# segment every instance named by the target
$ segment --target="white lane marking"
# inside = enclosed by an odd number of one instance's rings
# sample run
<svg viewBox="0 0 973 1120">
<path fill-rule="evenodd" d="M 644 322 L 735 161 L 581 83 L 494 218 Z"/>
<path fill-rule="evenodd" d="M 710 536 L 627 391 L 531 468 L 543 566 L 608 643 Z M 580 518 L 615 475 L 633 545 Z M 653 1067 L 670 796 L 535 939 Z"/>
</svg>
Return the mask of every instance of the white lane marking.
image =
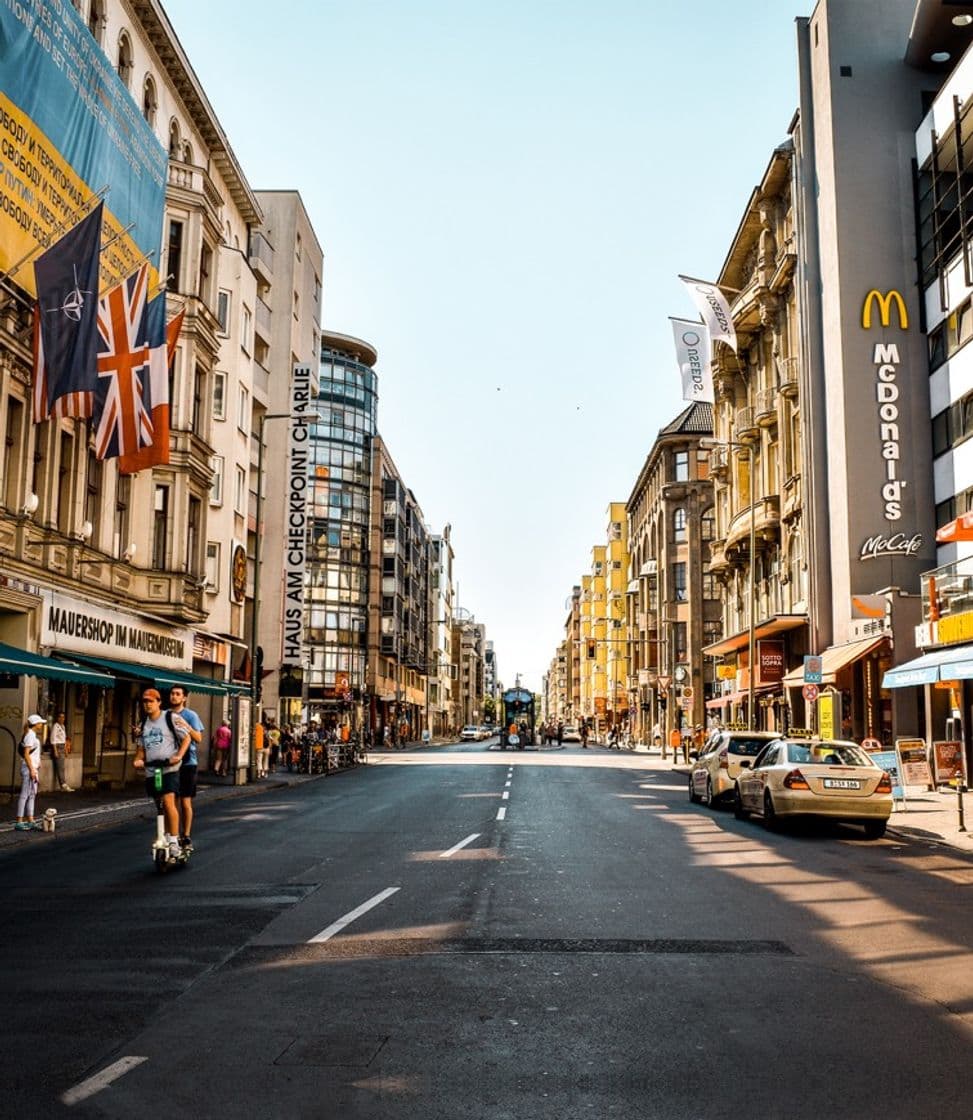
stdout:
<svg viewBox="0 0 973 1120">
<path fill-rule="evenodd" d="M 440 858 L 448 858 L 469 844 L 479 836 L 479 832 L 470 835 L 446 851 L 441 853 Z"/>
<path fill-rule="evenodd" d="M 510 795 L 509 796 L 509 791 L 505 790 L 502 794 L 502 800 L 508 800 Z"/>
<path fill-rule="evenodd" d="M 110 1065 L 100 1072 L 85 1080 L 65 1092 L 60 1099 L 65 1105 L 72 1106 L 102 1090 L 123 1075 L 149 1059 L 145 1056 L 128 1056 L 122 1058 Z"/>
<path fill-rule="evenodd" d="M 505 788 L 507 788 L 511 787 L 513 781 L 509 780 L 505 782 Z"/>
<path fill-rule="evenodd" d="M 307 944 L 325 942 L 348 925 L 398 891 L 400 887 L 391 887 L 380 892 L 320 932 L 309 940 Z"/>
<path fill-rule="evenodd" d="M 507 808 L 508 807 L 504 806 L 500 808 L 499 807 L 496 819 L 500 821 L 504 820 L 507 812 Z"/>
</svg>

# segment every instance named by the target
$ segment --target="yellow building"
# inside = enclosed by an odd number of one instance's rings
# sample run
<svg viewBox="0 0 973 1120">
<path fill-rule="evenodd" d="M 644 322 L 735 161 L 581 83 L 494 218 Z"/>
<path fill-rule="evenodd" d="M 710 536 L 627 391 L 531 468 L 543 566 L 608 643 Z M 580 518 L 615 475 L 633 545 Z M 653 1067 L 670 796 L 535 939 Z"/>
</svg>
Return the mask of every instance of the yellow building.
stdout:
<svg viewBox="0 0 973 1120">
<path fill-rule="evenodd" d="M 606 724 L 620 728 L 627 723 L 629 715 L 629 669 L 626 597 L 629 563 L 626 504 L 622 502 L 611 502 L 608 507 L 607 542 L 605 551 L 604 579 L 606 592 L 605 609 L 605 710 Z"/>
</svg>

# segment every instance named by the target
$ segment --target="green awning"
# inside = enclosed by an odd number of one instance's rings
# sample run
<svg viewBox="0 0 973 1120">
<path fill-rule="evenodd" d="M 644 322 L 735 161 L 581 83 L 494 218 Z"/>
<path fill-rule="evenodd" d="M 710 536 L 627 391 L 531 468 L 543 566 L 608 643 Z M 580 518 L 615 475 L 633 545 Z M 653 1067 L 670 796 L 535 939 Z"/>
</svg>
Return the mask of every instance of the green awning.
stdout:
<svg viewBox="0 0 973 1120">
<path fill-rule="evenodd" d="M 220 681 L 186 672 L 124 662 L 84 655 L 77 655 L 78 661 L 105 671 L 118 678 L 151 684 L 163 691 L 175 686 L 183 686 L 189 694 L 234 695 L 248 691 L 248 686 L 228 681 Z"/>
<path fill-rule="evenodd" d="M 109 688 L 114 687 L 115 678 L 102 672 L 95 672 L 69 660 L 64 660 L 42 656 L 0 642 L 0 673 L 30 676 Z"/>
</svg>

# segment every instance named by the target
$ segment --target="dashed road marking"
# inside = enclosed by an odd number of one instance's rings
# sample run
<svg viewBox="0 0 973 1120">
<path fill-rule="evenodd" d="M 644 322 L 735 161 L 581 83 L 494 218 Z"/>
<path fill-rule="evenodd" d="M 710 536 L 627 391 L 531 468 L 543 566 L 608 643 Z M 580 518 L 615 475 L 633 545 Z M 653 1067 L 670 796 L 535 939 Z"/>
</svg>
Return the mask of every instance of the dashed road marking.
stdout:
<svg viewBox="0 0 973 1120">
<path fill-rule="evenodd" d="M 496 819 L 500 821 L 504 820 L 506 816 L 507 808 L 508 807 L 504 806 L 500 808 L 499 807 Z"/>
<path fill-rule="evenodd" d="M 440 858 L 448 858 L 469 844 L 479 836 L 479 832 L 468 836 L 449 849 L 441 853 Z"/>
<path fill-rule="evenodd" d="M 72 1106 L 94 1095 L 131 1070 L 148 1060 L 146 1056 L 126 1056 L 113 1063 L 98 1073 L 87 1079 L 65 1092 L 60 1099 L 65 1105 Z"/>
<path fill-rule="evenodd" d="M 400 889 L 399 887 L 391 887 L 380 892 L 324 929 L 309 940 L 308 944 L 325 942 L 354 921 L 382 902 Z"/>
</svg>

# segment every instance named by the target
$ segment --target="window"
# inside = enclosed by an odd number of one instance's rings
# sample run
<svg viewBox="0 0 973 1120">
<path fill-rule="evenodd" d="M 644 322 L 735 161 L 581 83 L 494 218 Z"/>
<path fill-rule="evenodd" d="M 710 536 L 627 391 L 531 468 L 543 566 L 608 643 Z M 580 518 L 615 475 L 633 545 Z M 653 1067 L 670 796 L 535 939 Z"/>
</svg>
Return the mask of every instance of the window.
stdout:
<svg viewBox="0 0 973 1120">
<path fill-rule="evenodd" d="M 222 505 L 223 501 L 223 496 L 225 461 L 222 456 L 212 456 L 210 460 L 210 465 L 213 472 L 213 478 L 210 491 L 209 500 L 212 505 Z"/>
<path fill-rule="evenodd" d="M 123 475 L 118 475 L 116 479 L 115 517 L 114 547 L 113 551 L 116 556 L 121 556 L 122 552 L 128 548 L 131 543 L 129 532 L 130 525 L 129 512 L 131 492 L 131 476 Z"/>
<path fill-rule="evenodd" d="M 241 513 L 246 513 L 247 499 L 247 478 L 245 470 L 240 466 L 235 467 L 235 476 L 236 482 L 235 489 L 234 504 L 236 512 Z"/>
<path fill-rule="evenodd" d="M 212 272 L 213 252 L 211 247 L 204 241 L 200 251 L 198 288 L 197 293 L 201 300 L 209 306 L 210 300 L 210 279 Z"/>
<path fill-rule="evenodd" d="M 673 633 L 675 657 L 677 662 L 684 662 L 688 661 L 687 625 L 685 622 L 678 622 L 673 624 Z"/>
<path fill-rule="evenodd" d="M 220 586 L 220 561 L 221 547 L 220 542 L 208 541 L 206 548 L 206 561 L 205 570 L 206 590 L 215 593 L 219 592 Z"/>
<path fill-rule="evenodd" d="M 684 602 L 687 598 L 687 564 L 684 562 L 677 562 L 672 565 L 672 598 L 679 602 Z"/>
<path fill-rule="evenodd" d="M 252 350 L 252 313 L 250 309 L 244 305 L 242 309 L 241 340 L 241 347 L 246 354 L 251 354 Z"/>
<path fill-rule="evenodd" d="M 91 0 L 88 19 L 88 28 L 94 38 L 99 45 L 103 45 L 103 41 L 104 29 L 106 21 L 105 10 L 105 0 Z"/>
<path fill-rule="evenodd" d="M 202 510 L 202 504 L 198 497 L 190 497 L 188 505 L 186 545 L 186 571 L 190 574 L 198 573 L 198 548 L 200 537 Z"/>
<path fill-rule="evenodd" d="M 702 542 L 709 542 L 715 539 L 715 513 L 712 507 L 703 513 L 700 521 L 701 535 Z"/>
<path fill-rule="evenodd" d="M 102 519 L 101 514 L 101 496 L 103 488 L 103 462 L 95 456 L 93 449 L 88 450 L 86 488 L 84 507 L 84 520 L 90 521 L 96 532 L 95 542 L 97 541 Z"/>
<path fill-rule="evenodd" d="M 673 517 L 673 529 L 674 541 L 677 543 L 684 543 L 687 539 L 687 516 L 685 508 L 679 508 L 675 510 Z"/>
<path fill-rule="evenodd" d="M 152 564 L 154 569 L 161 571 L 167 569 L 169 542 L 168 537 L 169 487 L 165 485 L 157 485 L 155 489 L 153 515 L 154 513 Z"/>
<path fill-rule="evenodd" d="M 180 289 L 184 227 L 182 221 L 170 221 L 167 249 L 167 290 L 176 291 Z"/>
<path fill-rule="evenodd" d="M 222 371 L 214 371 L 213 380 L 213 418 L 217 420 L 225 420 L 226 416 L 226 392 L 227 374 Z"/>
<path fill-rule="evenodd" d="M 122 31 L 119 36 L 118 43 L 118 57 L 117 72 L 126 88 L 130 90 L 131 75 L 133 67 L 133 54 L 131 41 L 126 31 Z"/>
<path fill-rule="evenodd" d="M 217 307 L 217 316 L 220 333 L 224 335 L 228 334 L 228 327 L 231 304 L 231 292 L 224 290 L 220 290 L 218 294 Z"/>
<path fill-rule="evenodd" d="M 238 412 L 237 425 L 239 430 L 245 433 L 249 432 L 249 392 L 245 386 L 241 385 L 238 388 Z"/>
<path fill-rule="evenodd" d="M 293 316 L 295 320 L 299 320 L 300 316 L 300 300 L 299 293 L 295 290 L 293 293 Z"/>
<path fill-rule="evenodd" d="M 675 452 L 674 459 L 674 481 L 689 481 L 689 454 L 685 451 Z"/>
<path fill-rule="evenodd" d="M 297 260 L 300 261 L 302 257 L 302 239 L 300 233 L 297 233 L 295 243 L 295 255 Z"/>
<path fill-rule="evenodd" d="M 710 477 L 710 452 L 706 450 L 696 452 L 696 460 L 697 464 L 696 475 L 697 479 L 706 479 Z"/>
<path fill-rule="evenodd" d="M 170 159 L 179 160 L 181 153 L 181 140 L 179 124 L 174 117 L 170 122 L 169 131 L 169 145 L 168 152 Z"/>
<path fill-rule="evenodd" d="M 143 86 L 143 100 L 142 107 L 143 117 L 150 126 L 155 124 L 158 103 L 154 81 L 150 75 L 146 75 Z"/>
<path fill-rule="evenodd" d="M 716 577 L 710 573 L 704 573 L 702 577 L 702 597 L 707 600 L 714 600 L 719 598 Z"/>
<path fill-rule="evenodd" d="M 202 367 L 197 365 L 193 385 L 192 420 L 191 426 L 193 433 L 201 439 L 206 438 L 204 410 L 204 400 L 206 388 L 206 374 Z"/>
</svg>

